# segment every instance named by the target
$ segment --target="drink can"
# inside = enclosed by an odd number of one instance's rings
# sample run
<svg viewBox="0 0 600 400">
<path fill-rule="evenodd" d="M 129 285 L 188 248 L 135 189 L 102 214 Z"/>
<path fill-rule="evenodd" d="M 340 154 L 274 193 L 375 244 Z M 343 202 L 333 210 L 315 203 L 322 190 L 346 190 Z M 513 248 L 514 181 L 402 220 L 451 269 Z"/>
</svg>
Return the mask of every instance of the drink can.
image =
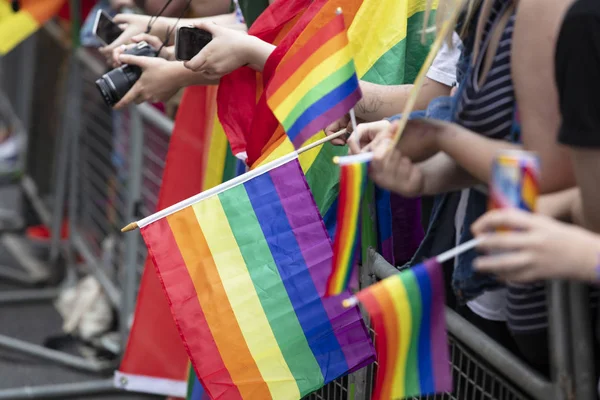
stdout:
<svg viewBox="0 0 600 400">
<path fill-rule="evenodd" d="M 540 172 L 539 159 L 535 153 L 517 150 L 500 151 L 494 160 L 492 171 L 492 175 L 489 190 L 489 209 L 508 208 L 516 208 L 527 211 L 534 212 L 536 208 L 536 204 L 539 191 L 539 176 Z"/>
</svg>

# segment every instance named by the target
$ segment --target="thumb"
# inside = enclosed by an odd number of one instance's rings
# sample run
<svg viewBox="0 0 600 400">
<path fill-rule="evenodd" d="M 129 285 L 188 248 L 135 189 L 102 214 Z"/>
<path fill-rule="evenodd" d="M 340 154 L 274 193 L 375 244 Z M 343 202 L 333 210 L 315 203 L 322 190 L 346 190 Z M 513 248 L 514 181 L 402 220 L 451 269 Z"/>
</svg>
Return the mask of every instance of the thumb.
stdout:
<svg viewBox="0 0 600 400">
<path fill-rule="evenodd" d="M 149 57 L 137 56 L 126 54 L 122 54 L 119 56 L 119 60 L 122 64 L 126 64 L 138 66 L 142 68 L 143 69 L 147 68 L 150 64 L 152 62 L 153 58 Z"/>
<path fill-rule="evenodd" d="M 157 37 L 153 35 L 143 33 L 134 36 L 130 39 L 134 42 L 138 43 L 144 41 L 156 49 L 161 48 L 162 44 L 161 40 Z"/>
<path fill-rule="evenodd" d="M 113 21 L 118 24 L 129 23 L 136 17 L 134 14 L 120 13 L 119 12 L 113 19 Z"/>
<path fill-rule="evenodd" d="M 224 27 L 220 26 L 213 22 L 211 23 L 204 21 L 196 23 L 192 26 L 199 29 L 202 29 L 210 33 L 214 36 L 218 34 L 223 31 Z"/>
</svg>

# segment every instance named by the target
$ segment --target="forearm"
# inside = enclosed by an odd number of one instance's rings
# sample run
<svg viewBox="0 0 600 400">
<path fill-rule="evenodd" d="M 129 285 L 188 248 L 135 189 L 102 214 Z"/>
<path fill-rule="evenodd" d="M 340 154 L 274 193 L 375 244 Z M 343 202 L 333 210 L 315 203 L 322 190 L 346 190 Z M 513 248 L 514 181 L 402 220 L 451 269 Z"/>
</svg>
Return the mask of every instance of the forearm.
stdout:
<svg viewBox="0 0 600 400">
<path fill-rule="evenodd" d="M 380 85 L 364 81 L 360 81 L 360 85 L 363 96 L 355 107 L 357 117 L 369 122 L 380 120 L 402 112 L 413 88 L 413 84 L 401 85 Z M 426 78 L 425 82 L 419 93 L 415 106 L 415 110 L 422 110 L 426 109 L 430 101 L 437 97 L 447 95 L 450 93 L 451 88 L 436 81 Z"/>
<path fill-rule="evenodd" d="M 179 62 L 171 62 L 172 65 L 170 69 L 169 74 L 179 87 L 182 88 L 189 86 L 202 85 L 218 85 L 219 81 L 217 80 L 211 80 L 204 77 L 203 74 L 192 71 L 184 67 L 183 63 Z"/>
<path fill-rule="evenodd" d="M 436 195 L 472 187 L 478 183 L 477 180 L 445 153 L 440 152 L 427 160 L 420 163 L 417 166 L 421 171 L 423 175 L 423 184 L 422 195 Z"/>
<path fill-rule="evenodd" d="M 224 14 L 228 14 L 230 10 L 231 2 L 230 0 L 192 0 L 191 9 L 194 15 L 199 17 L 203 17 L 214 16 Z"/>
<path fill-rule="evenodd" d="M 443 130 L 438 136 L 437 141 L 438 149 L 449 155 L 459 165 L 481 183 L 488 183 L 491 178 L 492 167 L 494 158 L 499 150 L 512 150 L 521 149 L 520 145 L 501 140 L 488 138 L 479 134 L 475 133 L 455 124 L 447 124 L 448 128 Z"/>
</svg>

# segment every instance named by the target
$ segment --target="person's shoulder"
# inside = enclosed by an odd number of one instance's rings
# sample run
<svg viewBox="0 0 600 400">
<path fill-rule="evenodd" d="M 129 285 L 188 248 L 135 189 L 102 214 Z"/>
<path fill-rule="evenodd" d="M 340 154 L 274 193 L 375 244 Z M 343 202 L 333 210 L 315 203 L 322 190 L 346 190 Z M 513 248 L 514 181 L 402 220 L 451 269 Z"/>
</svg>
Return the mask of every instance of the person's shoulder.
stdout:
<svg viewBox="0 0 600 400">
<path fill-rule="evenodd" d="M 567 12 L 564 19 L 564 24 L 571 23 L 579 23 L 583 21 L 591 21 L 600 22 L 600 0 L 576 0 L 570 7 Z"/>
</svg>

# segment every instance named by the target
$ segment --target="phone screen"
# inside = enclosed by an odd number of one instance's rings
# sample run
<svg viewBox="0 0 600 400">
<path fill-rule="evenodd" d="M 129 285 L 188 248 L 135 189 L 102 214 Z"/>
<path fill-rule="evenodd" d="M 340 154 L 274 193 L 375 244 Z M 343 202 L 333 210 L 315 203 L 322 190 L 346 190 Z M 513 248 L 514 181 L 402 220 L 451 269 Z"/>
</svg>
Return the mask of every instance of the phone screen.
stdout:
<svg viewBox="0 0 600 400">
<path fill-rule="evenodd" d="M 201 29 L 188 27 L 182 27 L 178 29 L 176 40 L 176 59 L 182 61 L 190 60 L 204 48 L 212 39 L 212 34 L 209 32 Z"/>
<path fill-rule="evenodd" d="M 100 39 L 106 44 L 110 44 L 120 36 L 123 31 L 119 27 L 106 13 L 100 10 L 98 14 L 96 22 L 95 31 L 96 36 Z"/>
</svg>

